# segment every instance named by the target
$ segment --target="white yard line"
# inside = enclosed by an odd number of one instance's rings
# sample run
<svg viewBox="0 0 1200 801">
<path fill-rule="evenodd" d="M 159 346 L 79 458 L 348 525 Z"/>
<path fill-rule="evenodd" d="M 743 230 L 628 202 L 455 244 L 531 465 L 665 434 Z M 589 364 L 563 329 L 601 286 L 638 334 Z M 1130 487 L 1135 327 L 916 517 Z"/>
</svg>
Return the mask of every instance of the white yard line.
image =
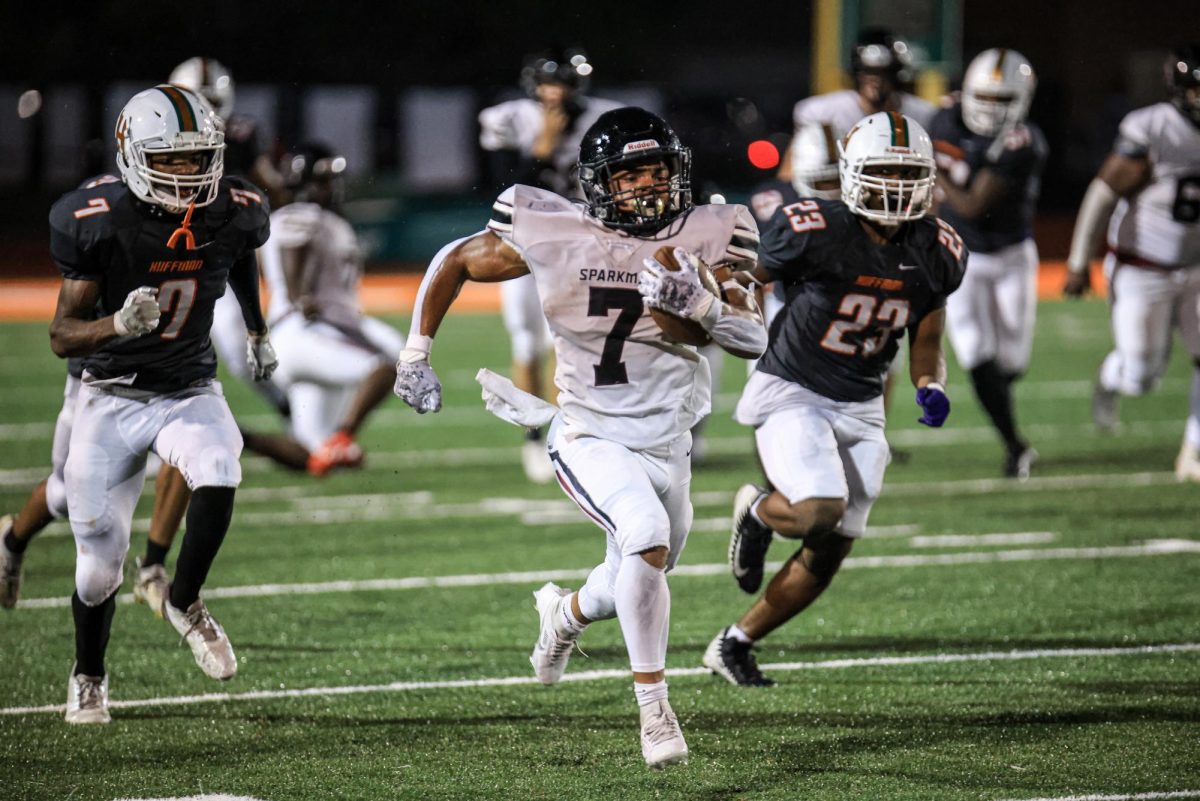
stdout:
<svg viewBox="0 0 1200 801">
<path fill-rule="evenodd" d="M 1182 790 L 1178 791 L 1149 792 L 1129 794 L 1099 794 L 1045 797 L 1041 798 L 1007 799 L 1003 801 L 1156 801 L 1160 799 L 1177 799 L 1200 798 L 1200 790 Z"/>
<path fill-rule="evenodd" d="M 1057 532 L 1047 531 L 1032 532 L 969 534 L 956 534 L 915 536 L 910 539 L 910 545 L 915 548 L 928 548 L 1015 545 L 1026 545 L 1053 542 L 1058 538 Z"/>
<path fill-rule="evenodd" d="M 205 599 L 258 597 L 331 593 L 531 584 L 585 579 L 592 568 L 584 568 L 421 577 L 413 577 L 283 584 L 279 583 L 204 589 Z M 933 554 L 848 557 L 841 569 L 897 567 L 949 566 L 964 564 L 1002 563 L 1070 559 L 1132 558 L 1184 553 L 1200 553 L 1200 540 L 1165 539 L 1148 541 L 1138 545 Z M 729 568 L 725 562 L 676 566 L 671 576 L 710 576 L 727 574 Z M 68 607 L 71 599 L 59 597 L 22 599 L 17 606 L 24 609 Z M 133 603 L 133 594 L 122 594 L 116 600 L 121 603 Z M 768 562 L 765 567 L 771 571 L 779 570 L 783 562 Z"/>
<path fill-rule="evenodd" d="M 1032 660 L 1061 658 L 1146 656 L 1200 651 L 1200 642 L 1134 647 L 1043 649 L 955 654 L 947 653 L 911 656 L 882 657 L 765 664 L 759 666 L 768 671 L 835 670 L 844 669 Z M 110 700 L 109 707 L 115 709 L 192 705 L 206 703 L 337 696 L 434 690 L 534 685 L 539 683 L 533 675 L 430 681 L 397 682 L 382 684 L 251 691 L 239 693 L 224 693 L 123 700 Z M 561 683 L 581 683 L 612 679 L 628 679 L 629 672 L 626 668 L 575 672 L 564 675 Z M 0 715 L 23 715 L 64 712 L 64 704 L 0 708 Z M 710 673 L 707 667 L 671 668 L 668 673 L 672 678 L 703 675 Z"/>
</svg>

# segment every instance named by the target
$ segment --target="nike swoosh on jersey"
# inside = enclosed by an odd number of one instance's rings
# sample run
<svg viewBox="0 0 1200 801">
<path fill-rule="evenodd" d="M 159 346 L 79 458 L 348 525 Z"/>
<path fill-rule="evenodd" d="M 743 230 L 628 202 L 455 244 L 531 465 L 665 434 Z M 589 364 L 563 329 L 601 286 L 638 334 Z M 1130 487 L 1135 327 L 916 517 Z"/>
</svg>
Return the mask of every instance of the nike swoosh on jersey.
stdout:
<svg viewBox="0 0 1200 801">
<path fill-rule="evenodd" d="M 918 269 L 918 265 L 910 265 L 900 264 L 899 269 L 903 271 L 915 270 Z"/>
</svg>

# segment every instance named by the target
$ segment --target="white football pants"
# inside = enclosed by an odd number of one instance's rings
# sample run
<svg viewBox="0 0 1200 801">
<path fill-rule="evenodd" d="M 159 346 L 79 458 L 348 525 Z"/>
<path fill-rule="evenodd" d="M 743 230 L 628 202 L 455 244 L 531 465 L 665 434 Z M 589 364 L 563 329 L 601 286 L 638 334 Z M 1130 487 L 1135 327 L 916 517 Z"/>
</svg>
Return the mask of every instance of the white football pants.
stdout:
<svg viewBox="0 0 1200 801">
<path fill-rule="evenodd" d="M 1038 253 L 1032 238 L 992 253 L 971 252 L 969 267 L 959 288 L 947 298 L 947 324 L 949 337 L 959 364 L 967 371 L 989 361 L 995 361 L 1003 372 L 1016 375 L 1024 373 L 1029 363 L 1036 317 Z"/>
</svg>

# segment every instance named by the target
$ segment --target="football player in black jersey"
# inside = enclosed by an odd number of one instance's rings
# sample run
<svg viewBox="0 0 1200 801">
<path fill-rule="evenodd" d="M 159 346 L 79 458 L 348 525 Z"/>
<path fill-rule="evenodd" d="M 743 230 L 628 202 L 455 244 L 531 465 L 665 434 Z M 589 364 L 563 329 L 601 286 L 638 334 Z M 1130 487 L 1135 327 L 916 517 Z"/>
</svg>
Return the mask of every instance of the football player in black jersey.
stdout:
<svg viewBox="0 0 1200 801">
<path fill-rule="evenodd" d="M 1033 235 L 1033 220 L 1048 148 L 1042 133 L 1026 116 L 1037 81 L 1031 65 L 1020 53 L 1007 49 L 990 49 L 977 56 L 966 69 L 960 101 L 938 113 L 930 128 L 938 165 L 937 188 L 940 199 L 939 214 L 959 232 L 972 254 L 972 267 L 961 288 L 947 303 L 948 333 L 960 365 L 969 372 L 974 392 L 1000 435 L 1006 451 L 1004 475 L 1025 480 L 1038 454 L 1018 432 L 1013 408 L 1012 385 L 1027 369 L 1031 351 L 1037 300 L 1036 287 L 1039 258 Z"/>
<path fill-rule="evenodd" d="M 143 484 L 147 453 L 151 450 L 183 474 L 192 493 L 185 537 L 163 613 L 190 646 L 200 668 L 213 678 L 230 679 L 238 667 L 226 636 L 198 595 L 230 523 L 235 490 L 240 482 L 241 439 L 216 379 L 216 359 L 209 336 L 214 304 L 230 283 L 237 294 L 248 331 L 247 357 L 256 378 L 266 379 L 277 364 L 259 305 L 255 250 L 269 237 L 268 211 L 261 193 L 243 180 L 222 177 L 223 132 L 209 103 L 188 90 L 164 84 L 133 96 L 118 118 L 116 135 L 121 182 L 108 182 L 66 193 L 50 210 L 51 253 L 64 278 L 50 332 L 52 350 L 61 357 L 83 357 L 83 375 L 65 470 L 71 525 L 77 541 L 76 591 L 71 599 L 76 633 L 76 662 L 69 684 L 66 720 L 72 723 L 103 723 L 109 720 L 104 659 L 134 508 Z"/>
<path fill-rule="evenodd" d="M 784 282 L 788 301 L 772 326 L 770 343 L 737 406 L 736 419 L 755 428 L 759 455 L 773 489 L 770 493 L 746 484 L 735 495 L 730 559 L 734 575 L 743 591 L 756 593 L 762 581 L 765 556 L 773 533 L 804 542 L 738 622 L 721 630 L 704 653 L 704 664 L 734 685 L 771 685 L 759 670 L 751 646 L 810 605 L 829 584 L 856 539 L 864 534 L 869 511 L 879 494 L 889 457 L 882 397 L 885 376 L 905 332 L 909 334 L 909 366 L 923 425 L 941 427 L 949 413 L 941 339 L 947 298 L 963 280 L 967 250 L 952 226 L 928 215 L 936 174 L 930 137 L 916 122 L 896 112 L 881 112 L 861 120 L 841 142 L 839 167 L 842 201 L 804 199 L 779 209 L 762 232 L 757 278 Z"/>
</svg>

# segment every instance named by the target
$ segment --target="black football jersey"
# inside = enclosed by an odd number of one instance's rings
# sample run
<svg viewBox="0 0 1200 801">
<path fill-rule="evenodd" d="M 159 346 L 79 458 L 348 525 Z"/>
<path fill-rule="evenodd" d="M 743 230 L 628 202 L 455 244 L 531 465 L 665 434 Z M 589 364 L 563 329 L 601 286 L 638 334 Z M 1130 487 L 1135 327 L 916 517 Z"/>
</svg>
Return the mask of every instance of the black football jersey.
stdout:
<svg viewBox="0 0 1200 801">
<path fill-rule="evenodd" d="M 796 202 L 801 199 L 793 185 L 789 182 L 778 178 L 771 178 L 755 186 L 751 191 L 748 205 L 760 227 L 766 224 L 778 208 L 784 205 Z"/>
<path fill-rule="evenodd" d="M 807 199 L 780 208 L 761 232 L 759 263 L 785 288 L 786 304 L 773 323 L 768 348 L 758 365 L 758 370 L 792 381 L 835 401 L 865 401 L 882 394 L 884 377 L 906 330 L 914 328 L 931 312 L 944 307 L 946 297 L 960 285 L 966 268 L 967 249 L 952 227 L 936 218 L 930 217 L 904 224 L 886 246 L 873 241 L 858 219 L 842 201 Z"/>
<path fill-rule="evenodd" d="M 226 123 L 225 136 L 224 173 L 228 176 L 234 176 L 248 179 L 261 152 L 257 123 L 254 119 L 245 115 L 233 114 Z"/>
<path fill-rule="evenodd" d="M 125 378 L 133 387 L 156 392 L 171 392 L 214 378 L 217 362 L 209 336 L 215 302 L 224 294 L 230 272 L 240 260 L 242 266 L 269 237 L 269 207 L 261 192 L 240 178 L 222 178 L 216 200 L 208 206 L 196 208 L 186 230 L 181 225 L 183 217 L 137 199 L 121 181 L 92 182 L 63 196 L 50 208 L 51 253 L 65 279 L 99 281 L 101 294 L 96 316 L 108 316 L 121 308 L 129 292 L 141 286 L 158 287 L 162 316 L 157 330 L 144 336 L 116 338 L 82 359 L 84 370 L 101 379 Z"/>
<path fill-rule="evenodd" d="M 971 220 L 963 217 L 945 203 L 938 214 L 954 227 L 972 252 L 991 253 L 1033 236 L 1033 221 L 1048 150 L 1045 137 L 1037 126 L 1028 121 L 1003 135 L 1003 144 L 994 160 L 988 158 L 988 151 L 995 141 L 995 137 L 984 137 L 971 132 L 962 120 L 960 104 L 938 111 L 928 132 L 934 141 L 935 155 L 939 172 L 956 186 L 967 190 L 981 170 L 991 170 L 1006 180 L 1007 190 L 1002 198 L 979 218 Z"/>
</svg>

